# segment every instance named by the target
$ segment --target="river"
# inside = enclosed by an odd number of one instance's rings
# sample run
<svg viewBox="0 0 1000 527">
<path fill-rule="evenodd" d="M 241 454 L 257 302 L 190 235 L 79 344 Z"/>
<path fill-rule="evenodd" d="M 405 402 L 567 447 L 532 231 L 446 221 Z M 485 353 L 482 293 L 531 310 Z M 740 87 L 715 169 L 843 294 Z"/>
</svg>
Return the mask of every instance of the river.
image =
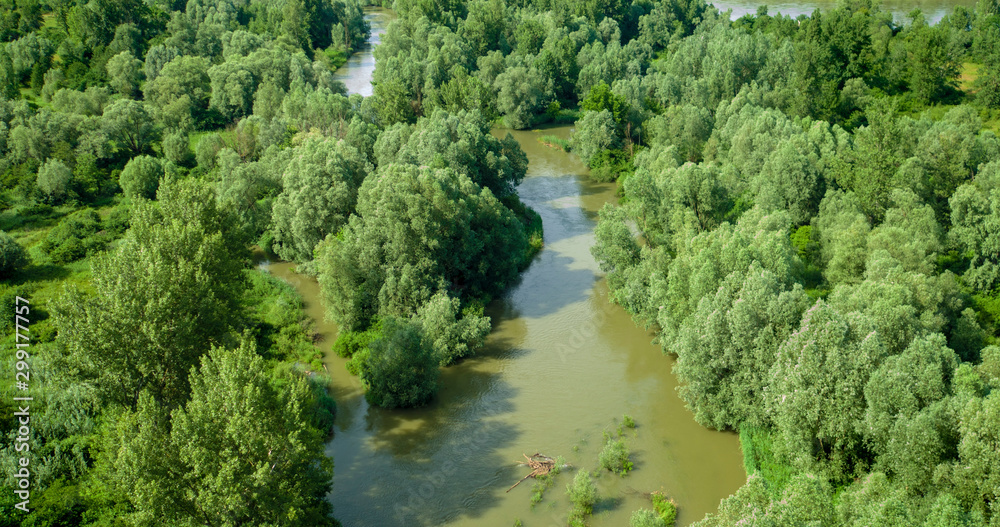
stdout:
<svg viewBox="0 0 1000 527">
<path fill-rule="evenodd" d="M 333 395 L 339 404 L 334 437 L 327 447 L 336 464 L 332 499 L 336 516 L 347 526 L 502 526 L 521 518 L 525 526 L 564 525 L 569 503 L 564 493 L 573 471 L 560 475 L 541 504 L 531 510 L 529 481 L 508 493 L 504 491 L 526 473 L 513 462 L 535 452 L 564 456 L 575 468 L 595 470 L 605 430 L 611 431 L 625 413 L 633 417 L 638 426 L 625 434 L 637 467 L 624 479 L 606 472 L 597 480 L 600 498 L 591 526 L 625 526 L 632 511 L 649 503 L 642 494 L 661 489 L 680 504 L 680 525 L 702 518 L 746 480 L 736 435 L 709 431 L 696 423 L 676 394 L 671 360 L 650 343 L 652 335 L 637 327 L 621 308 L 608 302 L 608 289 L 590 252 L 597 209 L 614 198 L 614 185 L 590 183 L 584 166 L 574 157 L 538 143 L 539 132 L 512 132 L 530 158 L 528 175 L 518 190 L 523 200 L 542 215 L 546 246 L 508 294 L 488 307 L 495 325 L 484 349 L 474 358 L 444 370 L 438 399 L 427 408 L 401 412 L 368 407 L 358 379 L 347 374 L 343 359 L 330 355 L 326 363 L 333 375 Z M 315 280 L 294 274 L 290 263 L 271 264 L 270 271 L 292 283 L 305 299 L 309 316 L 323 320 Z M 326 350 L 337 333 L 333 324 L 320 323 Z M 567 138 L 568 126 L 543 131 Z"/>
<path fill-rule="evenodd" d="M 711 431 L 698 425 L 677 395 L 671 360 L 650 343 L 653 336 L 635 325 L 621 308 L 608 302 L 608 287 L 590 253 L 598 208 L 614 199 L 614 185 L 590 182 L 586 169 L 575 157 L 537 142 L 542 133 L 568 138 L 569 126 L 512 133 L 529 157 L 528 175 L 517 190 L 522 200 L 542 215 L 545 246 L 507 294 L 487 307 L 494 326 L 484 349 L 475 357 L 443 370 L 438 398 L 426 408 L 403 411 L 368 407 L 359 380 L 346 372 L 344 360 L 328 352 L 338 328 L 325 321 L 316 281 L 296 273 L 290 263 L 265 263 L 261 267 L 291 283 L 302 294 L 308 315 L 315 321 L 332 378 L 331 391 L 338 405 L 334 436 L 326 447 L 336 466 L 331 497 L 335 516 L 347 527 L 509 526 L 519 519 L 526 527 L 563 526 L 570 506 L 564 491 L 575 470 L 595 470 L 605 431 L 612 431 L 625 413 L 633 417 L 638 426 L 625 434 L 636 467 L 625 479 L 606 472 L 597 479 L 599 500 L 589 525 L 597 527 L 625 526 L 633 510 L 650 506 L 647 493 L 660 490 L 679 504 L 678 526 L 700 519 L 746 481 L 736 435 Z M 573 467 L 558 476 L 540 504 L 531 507 L 531 479 L 508 493 L 506 489 L 528 472 L 514 462 L 535 452 L 564 457 Z M 370 95 L 374 62 L 370 47 L 356 54 L 337 73 L 350 92 Z M 388 10 L 367 10 L 375 43 L 393 15 Z M 781 11 L 792 14 L 807 13 L 827 3 L 781 5 Z M 715 5 L 738 14 L 757 11 L 754 5 L 731 2 Z M 931 1 L 920 7 L 929 13 L 945 8 Z"/>
</svg>

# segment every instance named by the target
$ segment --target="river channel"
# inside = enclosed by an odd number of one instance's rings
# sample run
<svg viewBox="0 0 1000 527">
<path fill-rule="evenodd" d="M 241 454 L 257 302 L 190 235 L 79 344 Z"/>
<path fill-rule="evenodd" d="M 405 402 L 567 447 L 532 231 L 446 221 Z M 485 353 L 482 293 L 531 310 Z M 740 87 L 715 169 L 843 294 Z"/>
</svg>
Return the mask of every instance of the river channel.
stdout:
<svg viewBox="0 0 1000 527">
<path fill-rule="evenodd" d="M 614 185 L 590 182 L 586 168 L 576 158 L 537 141 L 543 133 L 568 138 L 569 126 L 512 133 L 529 157 L 528 175 L 517 190 L 522 200 L 542 215 L 545 247 L 506 295 L 488 307 L 494 329 L 479 355 L 442 371 L 439 395 L 429 407 L 407 411 L 375 409 L 366 403 L 360 381 L 346 372 L 344 360 L 328 352 L 338 330 L 325 320 L 314 279 L 295 273 L 291 263 L 263 263 L 262 268 L 291 283 L 304 298 L 308 315 L 316 322 L 332 378 L 331 391 L 338 405 L 334 436 L 326 447 L 336 466 L 331 497 L 335 516 L 347 527 L 511 526 L 519 518 L 525 527 L 563 526 L 570 506 L 564 490 L 576 470 L 595 470 L 605 431 L 613 431 L 627 413 L 638 425 L 624 434 L 636 467 L 625 479 L 606 472 L 597 479 L 599 499 L 589 525 L 597 527 L 625 526 L 632 511 L 649 505 L 648 492 L 661 491 L 679 504 L 678 525 L 686 525 L 701 518 L 746 481 L 737 436 L 699 427 L 677 394 L 671 359 L 650 343 L 653 336 L 635 325 L 621 308 L 609 302 L 607 285 L 590 253 L 597 209 L 614 199 Z M 528 472 L 515 461 L 536 452 L 563 457 L 573 466 L 563 471 L 538 505 L 531 507 L 531 480 L 506 493 L 507 488 Z M 336 73 L 351 93 L 370 95 L 374 61 L 370 46 L 355 55 Z M 898 18 L 916 6 L 936 20 L 955 3 L 910 0 L 904 4 L 885 4 Z M 769 11 L 796 15 L 830 7 L 833 2 L 776 4 Z M 393 15 L 389 10 L 367 10 L 375 44 Z M 715 3 L 736 16 L 756 10 L 756 3 Z"/>
</svg>

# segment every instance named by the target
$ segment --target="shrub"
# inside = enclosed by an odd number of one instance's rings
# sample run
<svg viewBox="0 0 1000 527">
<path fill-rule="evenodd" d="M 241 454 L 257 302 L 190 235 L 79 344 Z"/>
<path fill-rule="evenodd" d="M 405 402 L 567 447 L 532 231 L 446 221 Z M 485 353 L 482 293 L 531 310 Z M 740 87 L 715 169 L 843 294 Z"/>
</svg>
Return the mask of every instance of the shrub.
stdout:
<svg viewBox="0 0 1000 527">
<path fill-rule="evenodd" d="M 54 263 L 65 264 L 79 259 L 103 249 L 107 241 L 107 235 L 98 234 L 101 229 L 100 219 L 96 212 L 90 209 L 83 209 L 67 216 L 54 228 L 50 231 L 41 245 L 42 250 L 48 254 Z"/>
<path fill-rule="evenodd" d="M 623 425 L 627 428 L 632 429 L 636 428 L 636 424 L 634 420 L 630 415 L 624 413 L 623 418 Z"/>
<path fill-rule="evenodd" d="M 663 520 L 653 511 L 648 509 L 641 509 L 634 511 L 630 518 L 629 527 L 667 527 Z"/>
<path fill-rule="evenodd" d="M 651 498 L 655 511 L 665 527 L 673 527 L 675 523 L 677 511 L 676 504 L 670 499 L 660 492 L 652 492 Z"/>
<path fill-rule="evenodd" d="M 567 487 L 567 494 L 574 507 L 570 515 L 571 521 L 575 518 L 582 520 L 582 518 L 592 513 L 594 504 L 596 503 L 597 493 L 596 487 L 589 472 L 582 470 L 577 473 L 572 482 Z"/>
<path fill-rule="evenodd" d="M 130 210 L 128 206 L 124 205 L 119 205 L 113 209 L 103 223 L 105 230 L 116 237 L 123 236 L 128 229 L 130 224 Z"/>
<path fill-rule="evenodd" d="M 604 447 L 599 456 L 599 461 L 602 467 L 623 477 L 632 469 L 633 465 L 629 458 L 629 451 L 623 440 L 619 439 L 614 439 L 607 442 Z"/>
<path fill-rule="evenodd" d="M 368 347 L 371 342 L 377 339 L 381 336 L 381 325 L 377 323 L 365 331 L 350 331 L 344 330 L 339 332 L 338 336 L 331 349 L 340 357 L 349 358 L 353 356 L 358 352 Z"/>
<path fill-rule="evenodd" d="M 14 272 L 29 263 L 29 259 L 26 252 L 22 246 L 15 241 L 13 237 L 3 231 L 0 231 L 0 278 L 7 278 Z"/>
</svg>

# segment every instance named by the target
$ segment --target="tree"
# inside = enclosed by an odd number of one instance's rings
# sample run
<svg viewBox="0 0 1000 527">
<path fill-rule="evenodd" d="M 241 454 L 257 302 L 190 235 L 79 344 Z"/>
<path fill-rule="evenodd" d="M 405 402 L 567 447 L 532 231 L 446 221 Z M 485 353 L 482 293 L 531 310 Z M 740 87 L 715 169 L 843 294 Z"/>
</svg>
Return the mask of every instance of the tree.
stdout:
<svg viewBox="0 0 1000 527">
<path fill-rule="evenodd" d="M 200 369 L 191 367 L 191 399 L 172 412 L 169 427 L 166 410 L 159 407 L 152 396 L 143 391 L 136 412 L 128 412 L 108 429 L 98 470 L 108 475 L 107 481 L 135 507 L 127 516 L 130 521 L 147 525 L 274 525 L 287 526 L 338 525 L 329 516 L 330 506 L 327 500 L 333 464 L 323 451 L 324 434 L 310 423 L 310 406 L 316 403 L 310 388 L 301 377 L 292 377 L 281 391 L 273 386 L 264 362 L 252 344 L 243 343 L 236 351 L 215 347 L 202 358 Z"/>
<path fill-rule="evenodd" d="M 414 319 L 420 326 L 426 339 L 431 345 L 440 364 L 446 366 L 473 353 L 482 346 L 491 329 L 490 318 L 483 315 L 481 308 L 477 310 L 471 309 L 464 312 L 460 311 L 461 299 L 450 297 L 445 291 L 439 291 L 426 303 L 417 309 Z"/>
<path fill-rule="evenodd" d="M 756 203 L 767 210 L 788 210 L 795 224 L 800 225 L 807 223 L 816 214 L 825 185 L 824 165 L 819 151 L 804 135 L 794 136 L 783 142 L 773 151 L 764 164 L 758 176 L 752 179 L 751 186 Z"/>
<path fill-rule="evenodd" d="M 136 58 L 128 51 L 123 51 L 109 59 L 106 66 L 109 78 L 109 83 L 116 92 L 131 98 L 138 90 L 139 85 L 142 79 L 142 62 Z"/>
<path fill-rule="evenodd" d="M 371 404 L 386 408 L 413 407 L 422 405 L 429 401 L 436 392 L 438 375 L 438 359 L 435 355 L 432 343 L 427 340 L 419 325 L 389 316 L 382 319 L 381 337 L 368 345 L 369 352 L 361 366 L 360 376 L 367 389 L 366 398 Z"/>
<path fill-rule="evenodd" d="M 820 204 L 819 213 L 813 220 L 814 237 L 819 240 L 821 253 L 824 264 L 824 275 L 831 284 L 858 280 L 864 271 L 867 254 L 866 243 L 870 229 L 870 224 L 861 210 L 859 200 L 853 194 L 830 190 Z"/>
<path fill-rule="evenodd" d="M 123 169 L 119 178 L 119 183 L 125 196 L 131 199 L 141 198 L 146 199 L 153 199 L 164 175 L 164 169 L 160 159 L 146 155 L 141 155 L 130 160 Z"/>
<path fill-rule="evenodd" d="M 804 468 L 812 465 L 814 441 L 818 441 L 821 459 L 829 456 L 834 463 L 833 469 L 841 474 L 847 469 L 844 453 L 850 453 L 860 442 L 859 425 L 864 417 L 863 391 L 870 374 L 882 361 L 885 351 L 877 333 L 860 315 L 839 313 L 820 299 L 804 314 L 800 327 L 778 350 L 767 391 L 767 409 L 783 439 L 782 447 L 797 466 Z"/>
<path fill-rule="evenodd" d="M 168 161 L 177 165 L 187 165 L 194 159 L 190 149 L 190 142 L 188 134 L 182 130 L 178 130 L 167 134 L 163 137 L 162 146 L 164 156 Z"/>
<path fill-rule="evenodd" d="M 126 149 L 133 157 L 147 152 L 158 138 L 159 131 L 153 121 L 146 104 L 130 99 L 124 98 L 116 101 L 106 108 L 102 118 L 104 131 L 117 143 L 119 149 Z"/>
<path fill-rule="evenodd" d="M 950 199 L 952 229 L 949 234 L 958 241 L 962 249 L 971 256 L 970 266 L 964 277 L 967 284 L 980 291 L 990 291 L 1000 285 L 1000 191 L 1000 164 L 992 162 L 982 167 L 974 181 L 958 187 Z"/>
<path fill-rule="evenodd" d="M 182 55 L 165 64 L 155 77 L 144 84 L 144 97 L 156 110 L 161 119 L 173 116 L 186 115 L 199 122 L 204 118 L 211 93 L 211 80 L 208 74 L 210 63 L 206 57 Z M 164 124 L 177 126 L 177 124 L 165 121 Z"/>
<path fill-rule="evenodd" d="M 374 145 L 374 154 L 380 167 L 394 162 L 418 165 L 427 165 L 436 168 L 452 168 L 483 187 L 488 188 L 499 198 L 513 194 L 525 175 L 527 168 L 527 158 L 515 139 L 508 134 L 502 139 L 498 139 L 490 133 L 490 123 L 477 111 L 462 111 L 452 115 L 443 110 L 436 110 L 431 116 L 418 119 L 415 125 L 396 124 L 380 133 Z"/>
<path fill-rule="evenodd" d="M 92 267 L 95 295 L 69 290 L 57 306 L 55 318 L 60 338 L 84 376 L 94 378 L 106 399 L 135 407 L 142 392 L 147 390 L 159 403 L 173 408 L 186 400 L 189 393 L 188 371 L 211 344 L 227 342 L 240 314 L 239 300 L 244 287 L 242 269 L 248 256 L 244 241 L 235 231 L 225 213 L 216 207 L 214 193 L 194 180 L 161 186 L 158 202 L 138 203 L 132 213 L 130 230 L 115 250 L 93 259 Z"/>
<path fill-rule="evenodd" d="M 571 142 L 573 150 L 584 162 L 589 164 L 602 151 L 621 148 L 622 142 L 617 132 L 617 127 L 612 113 L 605 109 L 598 111 L 586 112 L 577 124 L 577 131 L 573 134 Z"/>
<path fill-rule="evenodd" d="M 697 421 L 717 429 L 737 429 L 741 426 L 763 427 L 770 421 L 764 411 L 764 393 L 770 382 L 770 370 L 775 361 L 778 348 L 798 326 L 801 315 L 809 306 L 809 300 L 799 285 L 789 289 L 773 274 L 755 262 L 744 272 L 735 271 L 724 279 L 715 294 L 704 297 L 693 314 L 682 323 L 678 338 L 671 348 L 678 356 L 675 371 L 682 383 L 679 393 L 694 412 Z"/>
<path fill-rule="evenodd" d="M 497 109 L 504 119 L 504 123 L 511 128 L 522 129 L 529 127 L 532 121 L 532 117 L 548 106 L 551 97 L 547 95 L 548 91 L 544 77 L 535 69 L 522 66 L 514 66 L 507 69 L 496 78 L 494 86 L 497 92 Z"/>
<path fill-rule="evenodd" d="M 967 401 L 961 411 L 959 425 L 958 460 L 954 468 L 953 478 L 956 489 L 956 496 L 965 506 L 983 513 L 995 521 L 998 515 L 997 504 L 1000 500 L 1000 451 L 996 447 L 1000 442 L 1000 433 L 995 424 L 1000 418 L 1000 392 L 994 391 L 985 398 L 974 397 Z"/>
<path fill-rule="evenodd" d="M 0 231 L 0 277 L 5 279 L 11 276 L 15 272 L 29 263 L 30 260 L 26 252 L 21 245 L 16 242 L 13 237 L 4 231 Z"/>
<path fill-rule="evenodd" d="M 874 256 L 876 252 L 883 251 L 900 262 L 905 270 L 931 275 L 935 269 L 937 253 L 942 249 L 943 232 L 936 220 L 934 210 L 931 206 L 923 204 L 916 194 L 907 189 L 896 189 L 891 192 L 892 207 L 886 211 L 883 223 L 871 231 L 868 237 L 868 253 Z"/>
<path fill-rule="evenodd" d="M 312 260 L 314 247 L 329 234 L 337 234 L 354 211 L 358 190 L 371 168 L 367 161 L 359 152 L 342 140 L 326 139 L 310 139 L 297 148 L 283 175 L 283 190 L 274 203 L 273 214 L 274 251 L 282 258 L 300 262 Z"/>
<path fill-rule="evenodd" d="M 364 181 L 359 192 L 357 211 L 338 236 L 329 236 L 316 248 L 320 284 L 329 317 L 351 332 L 366 328 L 374 317 L 390 315 L 409 317 L 442 288 L 463 299 L 484 299 L 500 293 L 515 276 L 526 254 L 527 242 L 522 223 L 487 189 L 483 189 L 464 176 L 451 169 L 420 168 L 410 165 L 389 164 Z"/>
<path fill-rule="evenodd" d="M 948 382 L 957 366 L 958 360 L 954 352 L 947 348 L 942 335 L 933 334 L 914 341 L 903 353 L 889 357 L 872 374 L 864 389 L 867 406 L 864 420 L 866 437 L 875 453 L 881 453 L 889 446 L 896 419 L 914 417 L 921 410 L 948 395 Z"/>
<path fill-rule="evenodd" d="M 72 171 L 61 161 L 57 159 L 49 159 L 45 163 L 39 170 L 37 178 L 37 186 L 50 202 L 58 203 L 65 199 L 71 191 L 70 184 L 72 177 Z"/>
</svg>

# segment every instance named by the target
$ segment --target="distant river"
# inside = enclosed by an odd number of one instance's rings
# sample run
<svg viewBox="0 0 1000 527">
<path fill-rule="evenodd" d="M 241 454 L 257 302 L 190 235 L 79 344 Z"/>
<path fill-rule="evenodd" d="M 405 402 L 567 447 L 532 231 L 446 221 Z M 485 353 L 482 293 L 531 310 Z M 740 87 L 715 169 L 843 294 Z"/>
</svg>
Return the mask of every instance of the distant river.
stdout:
<svg viewBox="0 0 1000 527">
<path fill-rule="evenodd" d="M 892 12 L 897 23 L 909 23 L 908 15 L 915 9 L 920 9 L 928 21 L 935 23 L 958 6 L 964 6 L 970 9 L 976 5 L 976 0 L 883 0 L 883 9 Z M 808 1 L 767 3 L 768 13 L 773 15 L 779 13 L 795 18 L 801 15 L 810 15 L 817 9 L 822 11 L 831 9 L 836 6 L 836 0 L 812 0 Z M 732 1 L 712 2 L 720 11 L 732 10 L 731 18 L 735 19 L 747 14 L 755 14 L 761 2 L 733 0 Z"/>
</svg>

